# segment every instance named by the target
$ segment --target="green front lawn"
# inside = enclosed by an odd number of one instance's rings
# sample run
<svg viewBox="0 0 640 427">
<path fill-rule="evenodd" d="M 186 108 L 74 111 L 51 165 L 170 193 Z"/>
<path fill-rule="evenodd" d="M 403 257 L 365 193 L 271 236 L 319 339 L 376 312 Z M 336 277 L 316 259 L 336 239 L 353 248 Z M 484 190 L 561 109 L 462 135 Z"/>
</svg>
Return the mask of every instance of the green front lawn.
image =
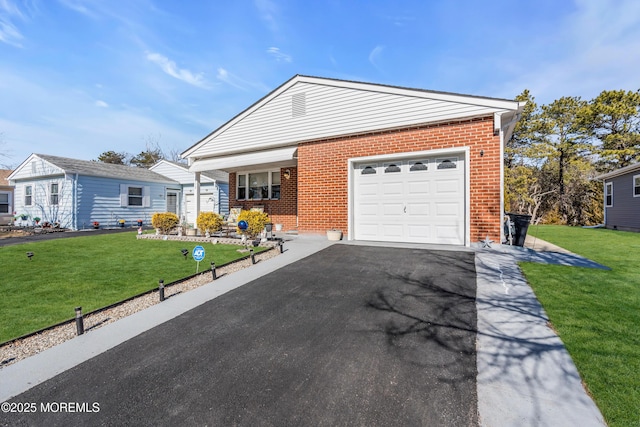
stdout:
<svg viewBox="0 0 640 427">
<path fill-rule="evenodd" d="M 525 263 L 521 264 L 522 270 L 572 357 L 588 389 L 610 426 L 640 426 L 640 274 L 638 268 L 640 257 L 640 233 L 634 233 L 600 229 L 587 229 L 563 226 L 532 226 L 528 233 L 610 267 L 611 271 L 594 269 Z"/>
<path fill-rule="evenodd" d="M 236 245 L 216 245 L 200 243 L 154 240 L 137 240 L 135 232 L 122 232 L 113 234 L 75 237 L 0 247 L 0 343 L 74 317 L 74 308 L 81 305 L 84 313 L 103 307 L 157 287 L 160 279 L 168 283 L 196 273 L 196 263 L 191 257 L 191 252 L 196 245 L 203 245 L 207 256 L 200 262 L 199 271 L 208 270 L 212 261 L 218 266 L 247 255 L 237 251 L 240 247 Z M 190 252 L 186 261 L 181 252 L 183 248 Z M 31 261 L 26 255 L 27 251 L 35 253 Z M 255 248 L 257 253 L 265 248 Z"/>
</svg>

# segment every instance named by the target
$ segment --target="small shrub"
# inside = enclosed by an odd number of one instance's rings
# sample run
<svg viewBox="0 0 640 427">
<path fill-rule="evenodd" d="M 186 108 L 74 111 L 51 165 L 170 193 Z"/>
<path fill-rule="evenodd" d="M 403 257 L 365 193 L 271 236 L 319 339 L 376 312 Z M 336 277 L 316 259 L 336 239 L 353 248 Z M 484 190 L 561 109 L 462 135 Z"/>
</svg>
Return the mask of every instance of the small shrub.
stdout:
<svg viewBox="0 0 640 427">
<path fill-rule="evenodd" d="M 267 213 L 257 211 L 243 210 L 239 214 L 237 219 L 238 223 L 243 220 L 247 222 L 248 226 L 246 233 L 253 237 L 254 237 L 261 233 L 266 225 L 270 220 L 270 219 Z M 243 230 L 238 229 L 238 233 Z"/>
<path fill-rule="evenodd" d="M 169 234 L 179 223 L 179 217 L 174 213 L 168 212 L 163 213 L 153 213 L 151 222 L 153 227 L 159 229 L 161 234 Z"/>
<path fill-rule="evenodd" d="M 202 212 L 198 215 L 196 223 L 198 228 L 202 234 L 209 233 L 211 234 L 220 230 L 223 223 L 223 219 L 219 214 L 212 212 Z"/>
</svg>

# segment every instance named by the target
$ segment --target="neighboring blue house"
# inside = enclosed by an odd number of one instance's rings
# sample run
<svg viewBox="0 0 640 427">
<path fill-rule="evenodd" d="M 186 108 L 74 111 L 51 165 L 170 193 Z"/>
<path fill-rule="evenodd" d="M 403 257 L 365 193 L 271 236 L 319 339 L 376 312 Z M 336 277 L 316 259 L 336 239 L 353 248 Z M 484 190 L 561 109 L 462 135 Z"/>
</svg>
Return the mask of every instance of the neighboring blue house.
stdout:
<svg viewBox="0 0 640 427">
<path fill-rule="evenodd" d="M 640 163 L 637 163 L 597 177 L 604 181 L 604 207 L 605 227 L 619 230 L 640 232 Z"/>
<path fill-rule="evenodd" d="M 18 215 L 26 215 L 30 218 L 26 222 L 31 224 L 36 217 L 53 224 L 57 222 L 62 227 L 75 230 L 87 228 L 91 228 L 94 221 L 99 222 L 101 227 L 116 227 L 122 218 L 126 221 L 126 226 L 136 225 L 137 220 L 142 220 L 145 225 L 150 225 L 152 213 L 170 211 L 180 215 L 179 195 L 182 190 L 180 183 L 158 173 L 142 168 L 91 161 L 87 161 L 40 154 L 32 154 L 7 178 L 14 187 L 14 209 Z"/>
<path fill-rule="evenodd" d="M 201 172 L 199 185 L 200 203 L 199 209 L 196 205 L 195 190 L 196 181 L 194 172 L 189 172 L 187 163 L 179 163 L 166 160 L 161 160 L 149 169 L 180 183 L 182 191 L 178 198 L 180 217 L 185 219 L 189 224 L 194 224 L 197 216 L 197 212 L 215 212 L 221 214 L 227 214 L 229 211 L 229 186 L 228 173 L 216 170 L 211 171 Z"/>
</svg>

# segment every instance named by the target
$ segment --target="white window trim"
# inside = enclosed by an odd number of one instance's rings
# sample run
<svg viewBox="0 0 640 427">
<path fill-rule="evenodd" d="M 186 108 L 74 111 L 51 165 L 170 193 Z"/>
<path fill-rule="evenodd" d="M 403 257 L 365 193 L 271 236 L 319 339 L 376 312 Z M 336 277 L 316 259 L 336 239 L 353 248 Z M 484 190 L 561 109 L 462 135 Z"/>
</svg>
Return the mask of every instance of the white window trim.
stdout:
<svg viewBox="0 0 640 427">
<path fill-rule="evenodd" d="M 60 203 L 60 192 L 61 186 L 59 182 L 50 182 L 49 187 L 48 197 L 49 205 L 52 206 L 58 206 Z M 57 192 L 53 194 L 53 186 L 57 184 Z M 57 200 L 56 203 L 53 203 L 53 195 L 57 196 Z"/>
<path fill-rule="evenodd" d="M 31 185 L 25 185 L 24 188 L 24 199 L 23 197 L 24 206 L 33 206 L 34 200 L 34 186 L 30 184 Z M 27 188 L 31 188 L 31 193 L 29 196 L 27 193 Z M 30 196 L 30 203 L 27 203 L 26 198 Z"/>
<path fill-rule="evenodd" d="M 280 198 L 274 198 L 272 193 L 273 183 L 273 178 L 272 180 L 273 173 L 277 173 L 281 175 L 281 169 L 270 169 L 268 170 L 255 170 L 240 172 L 236 172 L 236 190 L 235 192 L 236 200 L 250 201 L 271 200 L 280 200 L 282 197 L 282 175 L 280 183 L 275 185 L 280 185 L 281 189 L 280 194 Z M 267 173 L 268 177 L 268 198 L 249 198 L 250 188 L 249 174 L 257 174 L 259 173 Z M 239 198 L 239 182 L 240 176 L 245 176 L 245 198 Z"/>
<path fill-rule="evenodd" d="M 613 202 L 614 204 L 613 197 L 613 182 L 608 182 L 606 183 L 605 184 L 605 195 L 604 193 L 605 201 L 605 207 L 613 207 Z M 607 202 L 608 195 L 607 188 L 610 188 L 611 203 L 609 205 Z"/>
<path fill-rule="evenodd" d="M 632 181 L 632 196 L 635 197 L 640 197 L 640 194 L 636 194 L 636 190 L 635 192 L 636 187 L 640 187 L 640 185 L 638 186 L 636 186 L 636 179 L 640 179 L 640 175 L 634 175 Z"/>
</svg>

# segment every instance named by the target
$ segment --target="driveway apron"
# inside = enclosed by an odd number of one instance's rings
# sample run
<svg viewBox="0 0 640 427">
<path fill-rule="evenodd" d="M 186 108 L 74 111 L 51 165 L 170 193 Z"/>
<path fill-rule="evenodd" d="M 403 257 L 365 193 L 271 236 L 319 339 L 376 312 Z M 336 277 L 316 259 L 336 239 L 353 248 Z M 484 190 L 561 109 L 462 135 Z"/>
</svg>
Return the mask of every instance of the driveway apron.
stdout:
<svg viewBox="0 0 640 427">
<path fill-rule="evenodd" d="M 11 402 L 57 403 L 74 401 L 99 411 L 88 412 L 0 413 L 1 425 L 315 425 L 439 425 L 456 426 L 477 425 L 476 362 L 476 276 L 473 253 L 344 245 L 336 245 L 275 271 L 166 322 L 13 398 Z"/>
</svg>

